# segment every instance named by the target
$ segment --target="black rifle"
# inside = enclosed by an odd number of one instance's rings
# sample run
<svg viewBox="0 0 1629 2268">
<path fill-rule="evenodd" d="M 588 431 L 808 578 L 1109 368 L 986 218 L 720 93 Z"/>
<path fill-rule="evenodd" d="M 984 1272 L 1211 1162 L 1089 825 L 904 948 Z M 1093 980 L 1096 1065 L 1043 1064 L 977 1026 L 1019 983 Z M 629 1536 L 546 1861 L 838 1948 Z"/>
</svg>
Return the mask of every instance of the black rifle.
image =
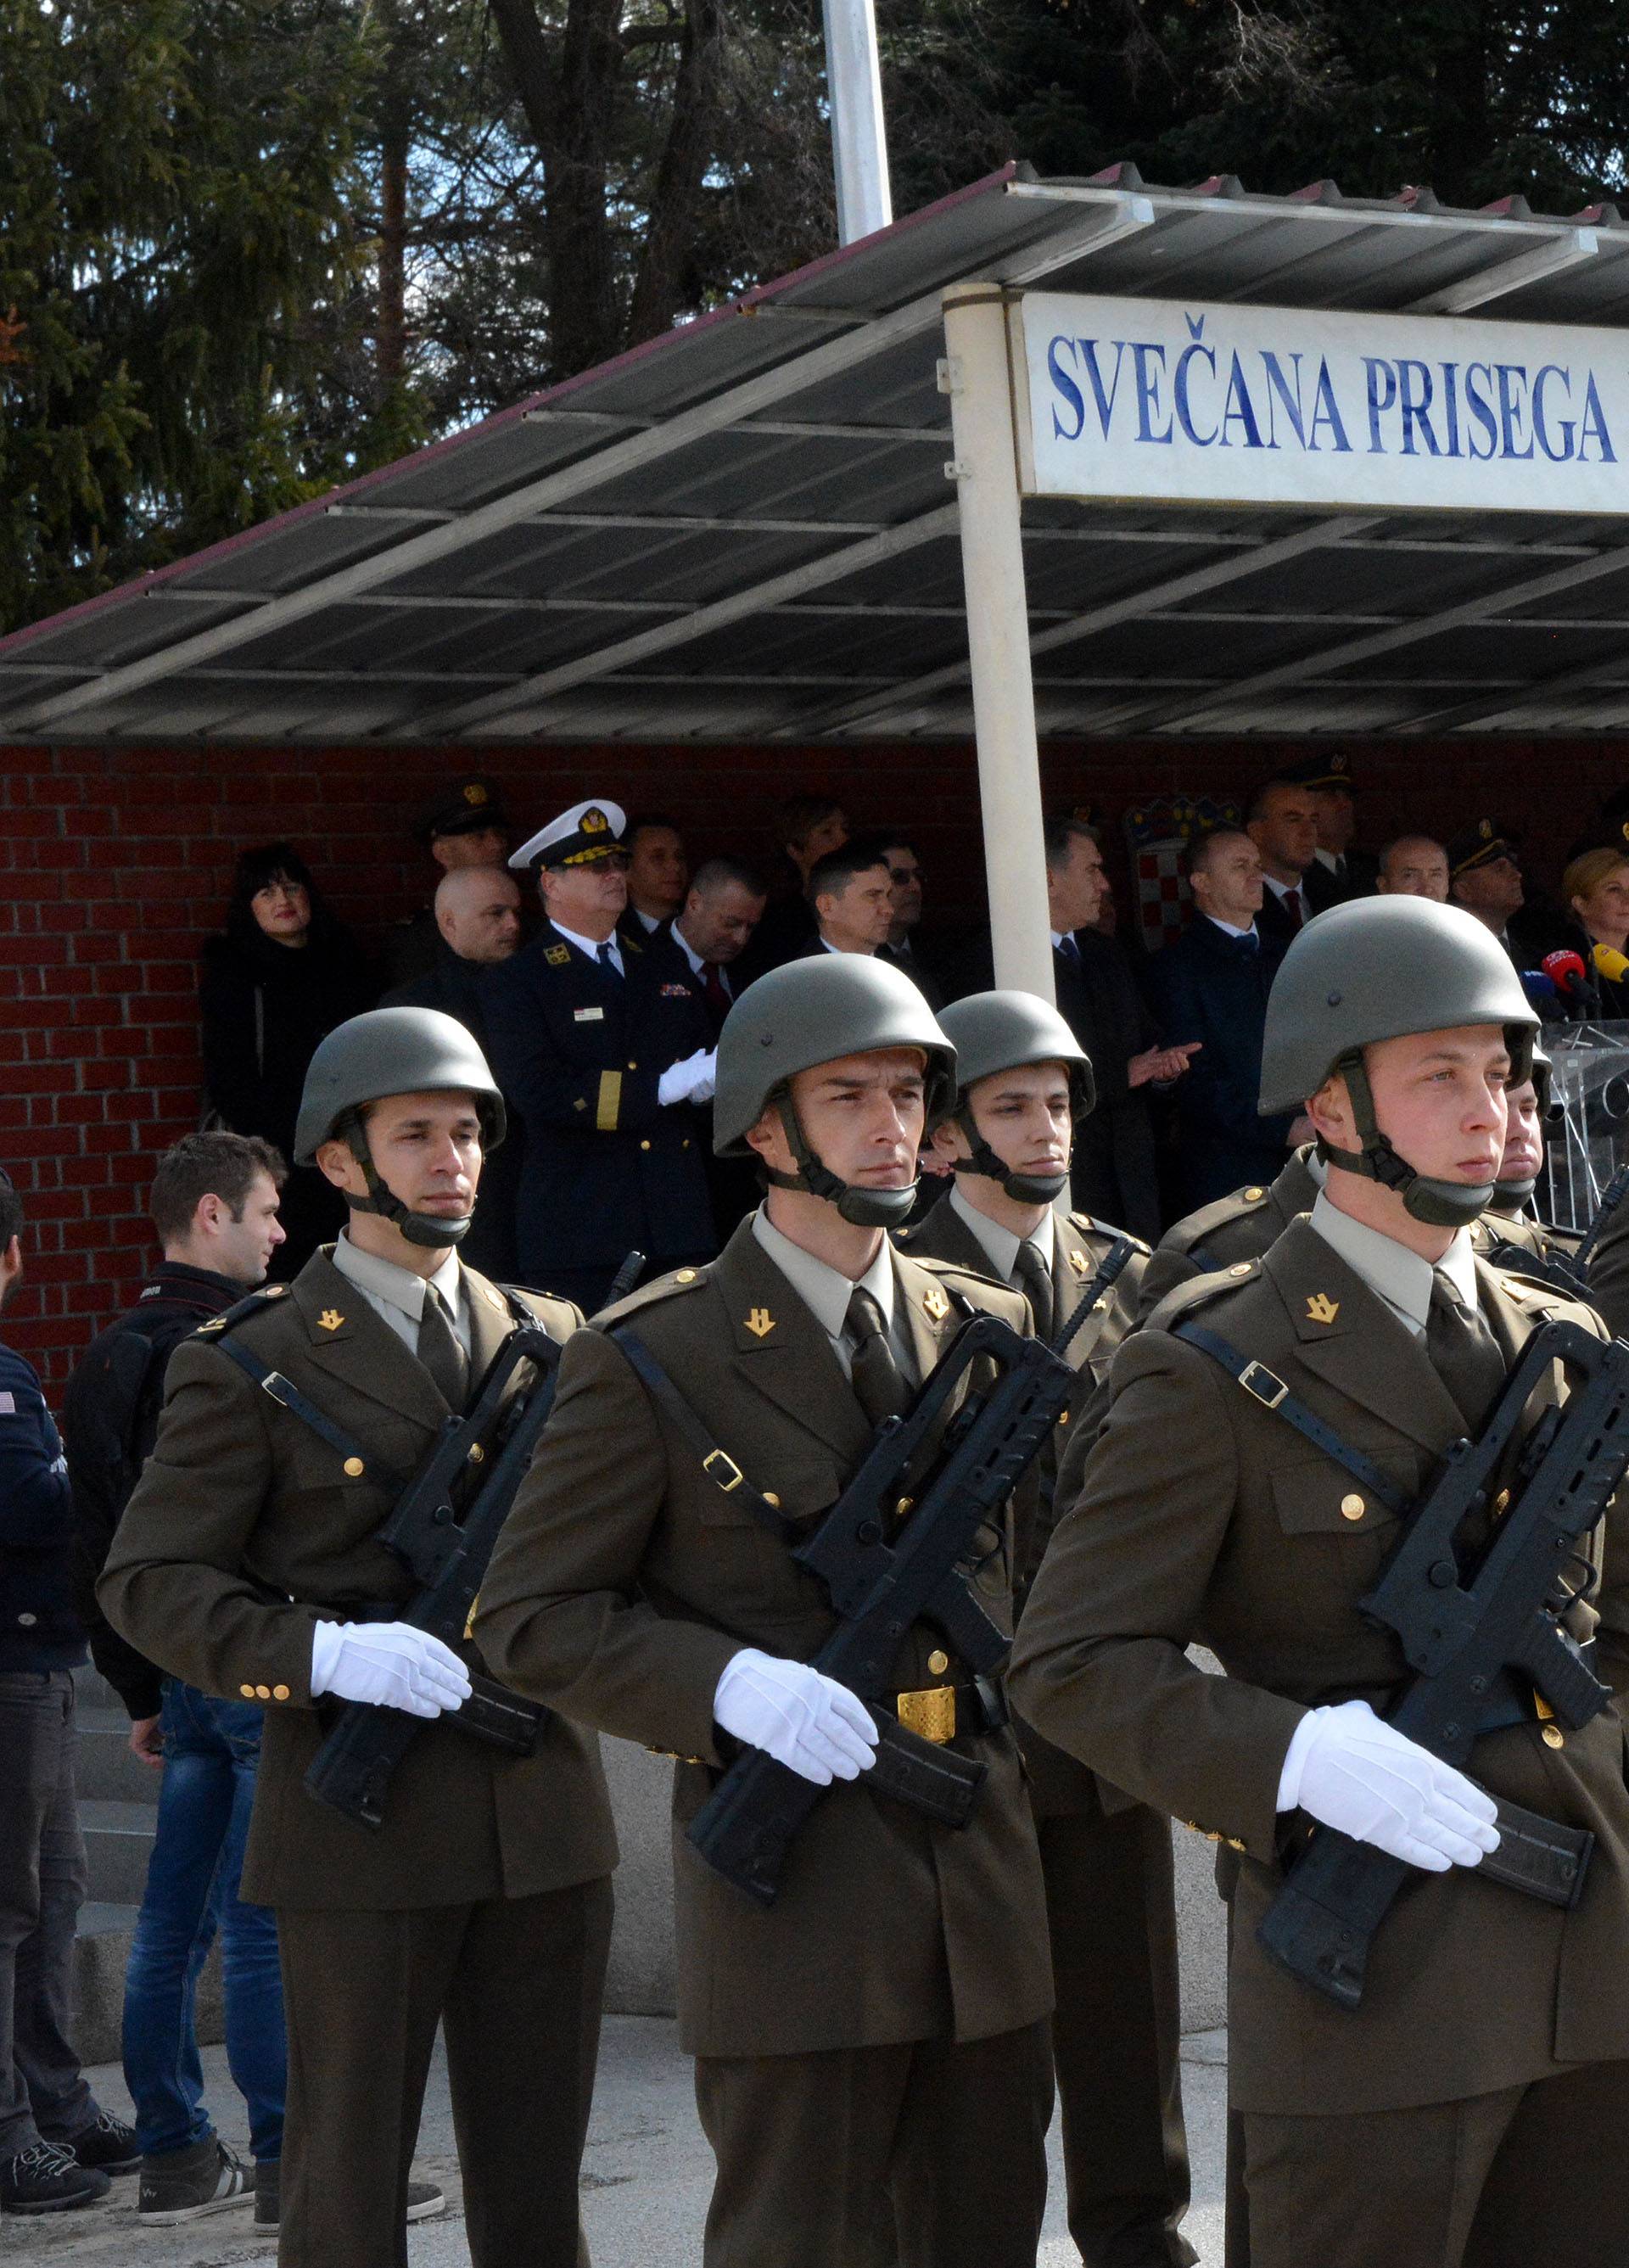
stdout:
<svg viewBox="0 0 1629 2268">
<path fill-rule="evenodd" d="M 490 1363 L 468 1413 L 445 1418 L 430 1451 L 376 1539 L 395 1555 L 420 1587 L 405 1608 L 380 1608 L 368 1618 L 402 1620 L 454 1647 L 466 1635 L 468 1618 L 498 1535 L 550 1410 L 561 1349 L 539 1325 L 513 1329 Z M 392 1776 L 427 1719 L 387 1706 L 346 1701 L 304 1778 L 307 1793 L 357 1822 L 376 1829 L 381 1824 Z M 473 1677 L 471 1696 L 439 1721 L 512 1755 L 529 1755 L 547 1712 L 484 1677 Z M 522 1363 L 533 1366 L 534 1382 L 504 1399 L 512 1377 Z"/>
<path fill-rule="evenodd" d="M 1574 1297 L 1589 1300 L 1588 1270 L 1592 1258 L 1604 1232 L 1629 1191 L 1629 1163 L 1618 1168 L 1604 1189 L 1602 1198 L 1577 1248 L 1569 1254 L 1558 1250 L 1548 1255 L 1538 1255 L 1518 1244 L 1501 1241 L 1489 1256 L 1492 1263 L 1549 1282 Z"/>
<path fill-rule="evenodd" d="M 1397 1637 L 1415 1676 L 1388 1719 L 1397 1730 L 1453 1766 L 1465 1768 L 1479 1733 L 1530 1719 L 1530 1689 L 1564 1725 L 1581 1728 L 1613 1700 L 1559 1619 L 1579 1595 L 1564 1579 L 1629 1467 L 1629 1343 L 1599 1340 L 1573 1323 L 1551 1322 L 1533 1334 L 1477 1440 L 1456 1442 L 1360 1610 Z M 1264 1950 L 1290 1972 L 1349 2009 L 1361 2002 L 1369 1941 L 1412 1870 L 1405 1862 L 1326 1826 L 1316 1828 L 1257 1933 Z M 1593 1837 L 1500 1801 L 1500 1847 L 1479 1862 L 1481 1874 L 1559 1906 L 1576 1904 Z M 1469 1574 L 1461 1572 L 1459 1529 L 1469 1516 L 1489 1519 L 1495 1477 L 1518 1435 L 1524 1407 L 1557 1362 L 1564 1366 L 1573 1388 L 1564 1405 L 1546 1410 L 1521 1447 L 1509 1489 L 1509 1503 Z"/>
<path fill-rule="evenodd" d="M 885 1420 L 863 1464 L 809 1539 L 792 1551 L 795 1562 L 821 1579 L 840 1624 L 814 1657 L 813 1667 L 846 1685 L 870 1706 L 879 1735 L 878 1756 L 866 1776 L 872 1786 L 951 1825 L 965 1825 L 986 1769 L 981 1763 L 909 1732 L 879 1703 L 902 1640 L 919 1618 L 932 1622 L 974 1670 L 983 1693 L 1011 1646 L 969 1590 L 962 1565 L 1046 1443 L 1075 1383 L 1075 1375 L 1047 1344 L 1022 1336 L 998 1317 L 981 1314 L 965 1322 L 903 1416 Z M 825 1791 L 759 1749 L 748 1747 L 729 1767 L 688 1829 L 689 1840 L 709 1865 L 763 1906 L 774 1902 L 794 1836 Z M 997 1366 L 992 1383 L 969 1390 L 961 1408 L 944 1424 L 957 1388 L 979 1362 Z"/>
</svg>

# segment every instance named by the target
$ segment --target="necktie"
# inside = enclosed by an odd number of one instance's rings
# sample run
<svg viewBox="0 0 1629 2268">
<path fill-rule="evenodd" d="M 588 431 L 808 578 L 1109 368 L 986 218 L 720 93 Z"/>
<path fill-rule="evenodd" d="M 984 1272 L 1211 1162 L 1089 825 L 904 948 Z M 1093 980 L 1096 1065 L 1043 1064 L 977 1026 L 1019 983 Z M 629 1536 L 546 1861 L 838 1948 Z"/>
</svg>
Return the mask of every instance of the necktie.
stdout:
<svg viewBox="0 0 1629 2268">
<path fill-rule="evenodd" d="M 704 996 L 720 1018 L 726 1015 L 733 1003 L 722 980 L 719 966 L 717 962 L 704 961 L 700 966 Z"/>
<path fill-rule="evenodd" d="M 1304 909 L 1300 887 L 1296 887 L 1283 893 L 1279 901 L 1293 932 L 1298 932 L 1304 923 Z"/>
<path fill-rule="evenodd" d="M 623 973 L 614 955 L 614 948 L 610 940 L 607 939 L 599 944 L 597 957 L 600 964 L 610 970 L 612 974 L 620 977 Z"/>
<path fill-rule="evenodd" d="M 1080 956 L 1078 943 L 1072 933 L 1065 933 L 1060 939 L 1055 949 L 1058 956 L 1077 970 L 1081 967 Z"/>
<path fill-rule="evenodd" d="M 1448 1277 L 1436 1272 L 1426 1330 L 1426 1349 L 1432 1364 L 1472 1432 L 1480 1425 L 1506 1378 L 1505 1363 L 1496 1341 L 1478 1313 L 1464 1305 Z"/>
<path fill-rule="evenodd" d="M 460 1413 L 463 1410 L 468 1391 L 468 1361 L 449 1320 L 444 1301 L 435 1287 L 426 1283 L 417 1339 L 417 1354 L 451 1410 Z"/>
<path fill-rule="evenodd" d="M 874 1426 L 888 1417 L 903 1414 L 909 1398 L 905 1382 L 889 1347 L 881 1308 L 872 1292 L 858 1285 L 851 1294 L 845 1318 L 844 1336 L 850 1346 L 851 1382 L 867 1419 Z"/>
<path fill-rule="evenodd" d="M 1014 1281 L 1027 1295 L 1034 1315 L 1036 1337 L 1050 1341 L 1055 1328 L 1055 1297 L 1051 1275 L 1035 1244 L 1027 1238 L 1019 1246 L 1014 1264 Z"/>
</svg>

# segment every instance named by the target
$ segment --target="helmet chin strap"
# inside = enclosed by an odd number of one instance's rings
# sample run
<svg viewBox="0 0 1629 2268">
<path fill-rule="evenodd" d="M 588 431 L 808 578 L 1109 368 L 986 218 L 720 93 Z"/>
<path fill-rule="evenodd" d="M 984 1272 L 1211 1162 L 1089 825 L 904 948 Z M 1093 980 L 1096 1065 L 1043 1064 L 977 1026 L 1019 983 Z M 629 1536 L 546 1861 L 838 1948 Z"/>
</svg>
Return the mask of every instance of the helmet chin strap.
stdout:
<svg viewBox="0 0 1629 2268">
<path fill-rule="evenodd" d="M 1515 1216 L 1519 1214 L 1536 1192 L 1538 1176 L 1535 1174 L 1529 1177 L 1499 1181 L 1489 1209 L 1500 1213 Z"/>
<path fill-rule="evenodd" d="M 954 1161 L 955 1174 L 970 1173 L 995 1180 L 1009 1197 L 1021 1204 L 1050 1204 L 1061 1194 L 1068 1181 L 1068 1170 L 1048 1175 L 1022 1172 L 1008 1167 L 977 1130 L 969 1108 L 963 1103 L 952 1116 L 969 1145 L 969 1157 Z"/>
<path fill-rule="evenodd" d="M 841 1218 L 853 1225 L 889 1229 L 903 1225 L 914 1205 L 919 1183 L 915 1180 L 900 1189 L 869 1189 L 844 1182 L 826 1167 L 809 1145 L 789 1094 L 777 1099 L 778 1116 L 799 1170 L 787 1175 L 761 1162 L 759 1174 L 769 1186 L 808 1193 L 833 1204 Z"/>
<path fill-rule="evenodd" d="M 354 1112 L 342 1129 L 336 1129 L 362 1171 L 368 1192 L 365 1197 L 345 1191 L 347 1204 L 353 1211 L 378 1215 L 391 1222 L 408 1242 L 423 1248 L 451 1248 L 461 1241 L 473 1224 L 473 1213 L 453 1219 L 415 1212 L 406 1206 L 384 1183 L 372 1158 L 365 1125 Z"/>
<path fill-rule="evenodd" d="M 1357 1152 L 1338 1150 L 1319 1137 L 1318 1153 L 1327 1165 L 1373 1181 L 1400 1194 L 1407 1213 L 1429 1226 L 1456 1229 L 1471 1225 L 1493 1201 L 1497 1183 L 1462 1184 L 1421 1174 L 1397 1153 L 1378 1126 L 1367 1070 L 1360 1053 L 1353 1053 L 1334 1065 L 1345 1080 L 1362 1148 Z"/>
</svg>

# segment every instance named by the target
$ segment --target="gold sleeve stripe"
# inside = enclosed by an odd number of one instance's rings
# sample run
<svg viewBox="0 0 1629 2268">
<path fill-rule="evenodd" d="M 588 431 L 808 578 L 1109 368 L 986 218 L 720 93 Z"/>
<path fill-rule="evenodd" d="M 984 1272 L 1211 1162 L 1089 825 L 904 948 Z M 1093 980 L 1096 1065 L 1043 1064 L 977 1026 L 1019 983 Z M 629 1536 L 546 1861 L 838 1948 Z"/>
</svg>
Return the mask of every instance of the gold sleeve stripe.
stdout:
<svg viewBox="0 0 1629 2268">
<path fill-rule="evenodd" d="M 596 1130 L 608 1131 L 616 1130 L 620 1108 L 623 1074 L 619 1071 L 605 1071 L 601 1076 L 596 1117 Z"/>
</svg>

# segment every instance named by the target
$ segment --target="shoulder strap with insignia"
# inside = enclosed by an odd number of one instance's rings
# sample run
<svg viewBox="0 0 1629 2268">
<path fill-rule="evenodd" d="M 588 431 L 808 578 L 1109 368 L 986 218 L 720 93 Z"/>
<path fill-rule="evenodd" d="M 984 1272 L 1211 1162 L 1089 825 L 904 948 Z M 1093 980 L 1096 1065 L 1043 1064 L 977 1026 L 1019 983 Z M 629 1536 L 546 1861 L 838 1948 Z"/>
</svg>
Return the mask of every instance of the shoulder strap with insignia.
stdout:
<svg viewBox="0 0 1629 2268">
<path fill-rule="evenodd" d="M 194 1336 L 203 1338 L 225 1333 L 247 1318 L 262 1311 L 268 1305 L 286 1296 L 290 1287 L 286 1284 L 278 1283 L 262 1285 L 215 1317 L 201 1325 Z"/>
</svg>

